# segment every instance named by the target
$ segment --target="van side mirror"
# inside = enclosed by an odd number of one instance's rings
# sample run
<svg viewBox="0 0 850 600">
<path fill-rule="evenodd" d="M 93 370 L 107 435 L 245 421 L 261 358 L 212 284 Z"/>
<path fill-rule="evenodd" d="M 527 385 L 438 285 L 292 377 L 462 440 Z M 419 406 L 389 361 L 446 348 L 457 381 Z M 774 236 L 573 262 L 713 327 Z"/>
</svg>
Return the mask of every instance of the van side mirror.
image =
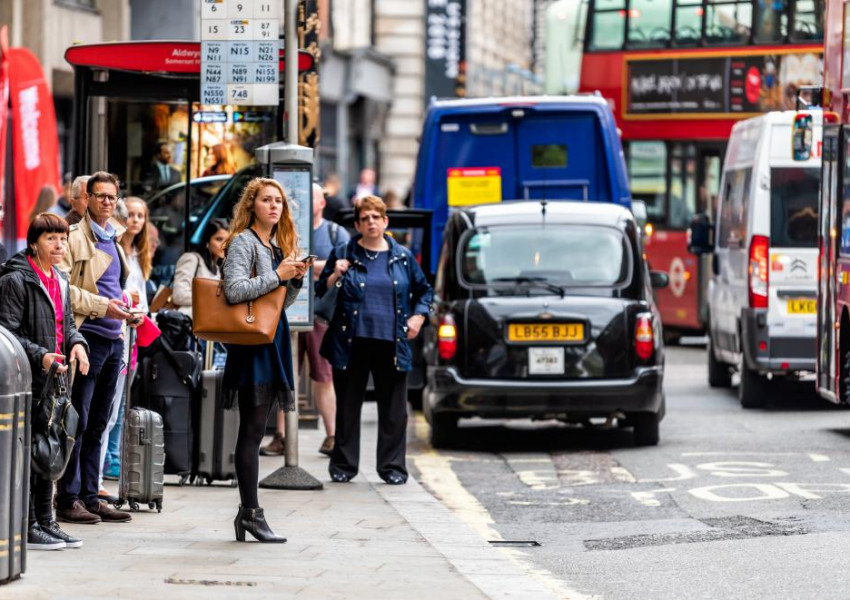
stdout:
<svg viewBox="0 0 850 600">
<path fill-rule="evenodd" d="M 650 284 L 653 289 L 661 289 L 667 287 L 669 283 L 669 277 L 668 273 L 661 271 L 654 271 L 650 271 Z"/>
<path fill-rule="evenodd" d="M 792 127 L 792 156 L 794 161 L 805 161 L 809 159 L 811 154 L 813 139 L 813 125 L 811 114 L 800 113 L 795 115 Z"/>
<path fill-rule="evenodd" d="M 713 228 L 709 216 L 705 213 L 699 213 L 693 217 L 687 232 L 687 243 L 688 251 L 697 255 L 712 253 L 714 249 Z"/>
</svg>

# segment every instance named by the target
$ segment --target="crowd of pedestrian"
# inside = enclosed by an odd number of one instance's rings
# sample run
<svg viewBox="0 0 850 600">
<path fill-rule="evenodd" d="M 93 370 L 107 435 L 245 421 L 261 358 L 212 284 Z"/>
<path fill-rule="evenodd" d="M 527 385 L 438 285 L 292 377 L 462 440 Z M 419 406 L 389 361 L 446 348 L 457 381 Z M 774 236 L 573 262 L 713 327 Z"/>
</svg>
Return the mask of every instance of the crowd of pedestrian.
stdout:
<svg viewBox="0 0 850 600">
<path fill-rule="evenodd" d="M 284 455 L 285 413 L 293 409 L 296 397 L 287 310 L 305 286 L 304 279 L 312 264 L 314 303 L 329 306 L 326 317 L 316 317 L 311 331 L 297 335 L 297 361 L 308 364 L 312 389 L 327 435 L 318 451 L 330 457 L 329 474 L 333 482 L 347 482 L 358 472 L 360 411 L 369 377 L 374 379 L 379 411 L 378 472 L 389 485 L 406 482 L 405 443 L 407 413 L 405 376 L 410 369 L 410 345 L 427 319 L 432 291 L 412 254 L 387 235 L 387 206 L 377 194 L 374 171 L 365 168 L 355 189 L 342 201 L 338 179 L 330 176 L 325 186 L 313 185 L 313 256 L 304 259 L 284 188 L 274 179 L 256 178 L 246 185 L 229 221 L 213 218 L 205 227 L 198 247 L 179 256 L 172 281 L 171 306 L 190 317 L 204 306 L 193 305 L 193 278 L 222 279 L 228 303 L 250 302 L 285 286 L 286 299 L 272 344 L 227 347 L 222 390 L 224 405 L 241 413 L 234 457 L 240 502 L 234 525 L 237 540 L 244 541 L 246 532 L 262 542 L 286 542 L 271 530 L 258 501 L 259 455 Z M 53 186 L 45 186 L 31 217 L 26 249 L 8 258 L 0 246 L 0 324 L 12 332 L 26 349 L 33 374 L 33 398 L 40 398 L 51 368 L 69 379 L 71 401 L 79 416 L 79 427 L 66 469 L 57 482 L 33 473 L 30 489 L 29 549 L 80 548 L 82 540 L 62 530 L 58 522 L 79 524 L 131 522 L 132 514 L 114 507 L 117 498 L 104 488 L 103 479 L 117 479 L 121 469 L 121 427 L 126 401 L 124 379 L 136 376 L 136 349 L 129 347 L 128 329 L 140 326 L 154 292 L 150 279 L 159 236 L 144 198 L 120 198 L 118 178 L 103 171 L 67 180 L 59 199 Z M 161 146 L 148 179 L 171 181 L 166 147 Z M 356 236 L 328 218 L 353 205 Z M 260 448 L 272 410 L 278 410 L 278 429 L 269 444 Z M 229 159 L 222 151 L 216 156 L 223 165 Z"/>
</svg>

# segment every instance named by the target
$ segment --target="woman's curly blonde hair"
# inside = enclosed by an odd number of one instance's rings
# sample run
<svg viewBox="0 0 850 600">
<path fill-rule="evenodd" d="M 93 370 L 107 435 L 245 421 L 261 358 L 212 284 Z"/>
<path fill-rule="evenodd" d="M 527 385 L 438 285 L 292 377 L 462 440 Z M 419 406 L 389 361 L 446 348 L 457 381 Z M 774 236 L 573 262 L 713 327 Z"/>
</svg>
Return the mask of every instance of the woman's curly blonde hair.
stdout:
<svg viewBox="0 0 850 600">
<path fill-rule="evenodd" d="M 296 255 L 298 243 L 298 238 L 286 194 L 279 182 L 270 178 L 254 178 L 246 185 L 238 201 L 234 206 L 230 229 L 230 236 L 225 247 L 225 253 L 230 243 L 240 233 L 247 229 L 253 224 L 255 216 L 254 207 L 257 197 L 262 188 L 269 186 L 276 188 L 280 193 L 283 200 L 282 214 L 279 223 L 272 228 L 271 235 L 277 246 L 282 250 L 285 257 L 292 257 Z"/>
</svg>

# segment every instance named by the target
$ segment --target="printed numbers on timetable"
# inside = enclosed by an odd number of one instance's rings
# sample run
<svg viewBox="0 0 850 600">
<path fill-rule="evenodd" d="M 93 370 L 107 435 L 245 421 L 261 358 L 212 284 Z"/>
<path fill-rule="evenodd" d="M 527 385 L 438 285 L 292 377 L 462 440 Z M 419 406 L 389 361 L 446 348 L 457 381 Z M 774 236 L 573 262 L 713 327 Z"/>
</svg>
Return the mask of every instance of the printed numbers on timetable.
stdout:
<svg viewBox="0 0 850 600">
<path fill-rule="evenodd" d="M 273 63 L 278 63 L 279 45 L 277 41 L 269 42 L 261 42 L 256 42 L 256 50 L 257 54 L 256 58 L 257 62 L 266 63 L 264 62 Z"/>
<path fill-rule="evenodd" d="M 203 67 L 203 73 L 202 84 L 219 84 L 224 83 L 223 76 L 223 68 L 221 65 L 213 64 L 205 64 Z"/>
<path fill-rule="evenodd" d="M 228 0 L 228 10 L 227 17 L 236 18 L 240 17 L 245 18 L 252 18 L 254 0 Z"/>
<path fill-rule="evenodd" d="M 249 105 L 253 103 L 251 86 L 243 85 L 234 85 L 232 84 L 227 86 L 228 92 L 228 104 L 244 104 Z"/>
<path fill-rule="evenodd" d="M 280 10 L 282 3 L 280 0 L 255 0 L 253 16 L 258 19 L 280 19 L 281 15 Z"/>
<path fill-rule="evenodd" d="M 244 18 L 246 19 L 231 19 L 228 23 L 228 39 L 235 40 L 252 40 L 252 24 L 250 19 Z"/>
<path fill-rule="evenodd" d="M 201 103 L 205 105 L 221 105 L 226 104 L 226 87 L 223 85 L 218 85 L 202 84 Z"/>
<path fill-rule="evenodd" d="M 220 42 L 212 42 L 206 41 L 202 43 L 202 62 L 209 63 L 221 63 L 225 62 L 224 48 L 224 44 Z"/>
<path fill-rule="evenodd" d="M 202 21 L 201 36 L 201 40 L 228 40 L 228 21 L 225 19 L 210 19 Z"/>
<path fill-rule="evenodd" d="M 201 17 L 205 19 L 221 17 L 226 17 L 225 5 L 224 0 L 202 0 L 201 7 Z"/>
<path fill-rule="evenodd" d="M 276 65 L 270 64 L 263 64 L 259 63 L 254 65 L 254 69 L 255 75 L 254 82 L 258 84 L 273 84 L 278 83 L 278 69 Z"/>
<path fill-rule="evenodd" d="M 253 73 L 248 64 L 242 63 L 232 63 L 228 65 L 228 84 L 244 84 L 253 83 Z"/>
<path fill-rule="evenodd" d="M 246 42 L 236 41 L 234 42 L 229 42 L 228 45 L 227 60 L 231 62 L 233 61 L 246 62 L 254 62 L 254 47 L 252 42 Z"/>
<path fill-rule="evenodd" d="M 274 20 L 258 19 L 254 21 L 254 38 L 258 40 L 269 40 L 278 38 L 279 20 Z"/>
</svg>

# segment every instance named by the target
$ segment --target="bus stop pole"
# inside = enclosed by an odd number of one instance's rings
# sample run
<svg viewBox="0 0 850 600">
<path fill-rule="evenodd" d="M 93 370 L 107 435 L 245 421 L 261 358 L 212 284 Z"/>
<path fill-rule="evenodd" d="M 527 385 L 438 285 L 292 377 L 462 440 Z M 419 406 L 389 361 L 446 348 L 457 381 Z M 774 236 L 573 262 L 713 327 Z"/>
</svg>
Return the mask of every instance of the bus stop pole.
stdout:
<svg viewBox="0 0 850 600">
<path fill-rule="evenodd" d="M 298 441 L 299 427 L 298 404 L 299 395 L 298 372 L 298 344 L 297 333 L 291 333 L 291 340 L 295 402 L 293 410 L 285 413 L 285 423 L 284 446 L 285 464 L 259 482 L 259 488 L 295 490 L 320 490 L 324 487 L 320 481 L 298 466 Z M 298 0 L 284 0 L 284 34 L 285 38 L 284 59 L 284 104 L 286 115 L 286 142 L 297 147 L 299 139 L 298 82 L 298 51 L 297 22 Z M 312 282 L 308 280 L 305 285 L 309 294 L 312 289 Z"/>
</svg>

